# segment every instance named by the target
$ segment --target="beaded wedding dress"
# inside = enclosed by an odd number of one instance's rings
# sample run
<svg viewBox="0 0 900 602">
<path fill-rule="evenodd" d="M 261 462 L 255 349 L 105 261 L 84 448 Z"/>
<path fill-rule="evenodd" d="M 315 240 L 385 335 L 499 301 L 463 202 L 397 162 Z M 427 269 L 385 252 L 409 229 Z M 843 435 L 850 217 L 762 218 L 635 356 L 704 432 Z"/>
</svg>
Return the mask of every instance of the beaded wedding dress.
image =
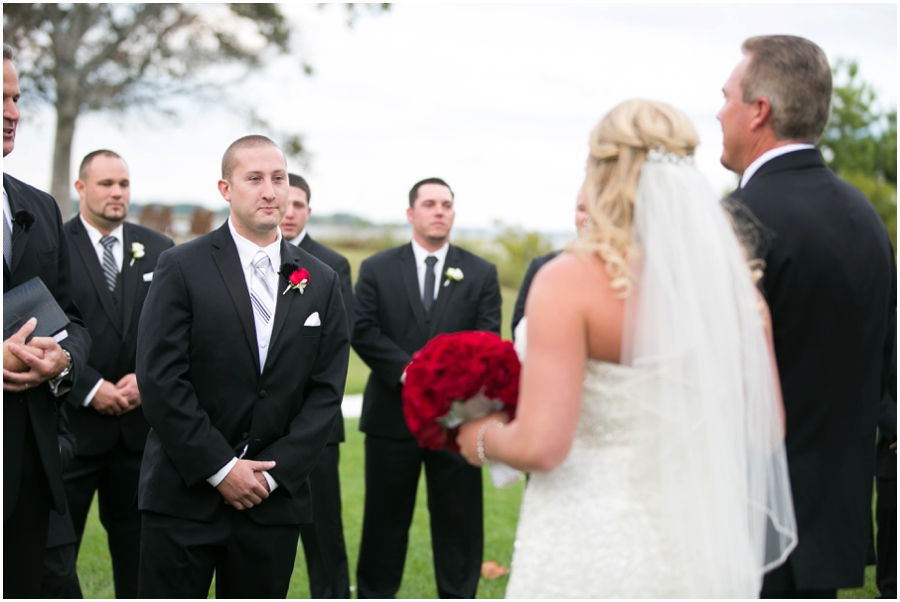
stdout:
<svg viewBox="0 0 900 602">
<path fill-rule="evenodd" d="M 684 569 L 662 537 L 657 518 L 660 500 L 652 485 L 656 481 L 647 473 L 654 468 L 639 438 L 641 413 L 633 398 L 634 380 L 640 376 L 633 368 L 588 359 L 579 420 L 572 448 L 566 460 L 550 473 L 531 473 L 523 498 L 514 551 L 511 574 L 506 594 L 507 598 L 626 598 L 641 597 L 664 598 L 678 597 L 684 591 L 679 581 Z M 517 330 L 517 342 L 524 339 L 524 320 Z"/>
<path fill-rule="evenodd" d="M 634 212 L 634 240 L 640 246 L 639 263 L 631 265 L 636 287 L 626 300 L 621 365 L 587 359 L 576 433 L 568 457 L 552 471 L 532 473 L 524 492 L 506 597 L 511 598 L 653 598 L 758 597 L 764 573 L 783 562 L 796 545 L 797 537 L 784 448 L 780 406 L 760 310 L 745 258 L 721 206 L 693 165 L 649 158 L 641 170 Z M 516 351 L 525 356 L 527 317 L 516 330 Z"/>
</svg>

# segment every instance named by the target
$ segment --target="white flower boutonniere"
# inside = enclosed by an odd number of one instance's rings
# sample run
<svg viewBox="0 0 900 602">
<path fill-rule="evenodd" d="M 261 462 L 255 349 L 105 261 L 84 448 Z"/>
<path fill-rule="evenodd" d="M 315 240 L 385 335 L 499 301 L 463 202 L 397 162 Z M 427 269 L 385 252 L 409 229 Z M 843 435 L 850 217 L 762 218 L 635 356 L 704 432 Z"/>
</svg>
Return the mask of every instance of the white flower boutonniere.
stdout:
<svg viewBox="0 0 900 602">
<path fill-rule="evenodd" d="M 130 252 L 132 256 L 132 259 L 129 266 L 133 266 L 136 259 L 142 259 L 145 255 L 145 249 L 144 245 L 138 242 L 133 242 L 130 249 Z"/>
<path fill-rule="evenodd" d="M 446 269 L 445 273 L 446 279 L 443 286 L 448 286 L 451 280 L 455 282 L 463 281 L 464 275 L 460 268 L 455 268 L 451 267 Z"/>
</svg>

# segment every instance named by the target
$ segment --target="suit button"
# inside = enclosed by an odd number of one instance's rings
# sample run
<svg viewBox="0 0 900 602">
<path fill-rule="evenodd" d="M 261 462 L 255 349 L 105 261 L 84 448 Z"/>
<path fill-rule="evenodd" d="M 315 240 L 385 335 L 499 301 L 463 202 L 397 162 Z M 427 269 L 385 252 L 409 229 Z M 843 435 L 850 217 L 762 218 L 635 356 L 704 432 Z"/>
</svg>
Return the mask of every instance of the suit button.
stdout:
<svg viewBox="0 0 900 602">
<path fill-rule="evenodd" d="M 262 399 L 266 397 L 267 396 L 267 392 L 263 389 L 264 390 L 260 390 L 258 394 L 259 398 Z"/>
<path fill-rule="evenodd" d="M 243 434 L 242 432 L 242 439 L 245 440 L 249 438 L 249 434 L 248 432 L 244 432 Z"/>
</svg>

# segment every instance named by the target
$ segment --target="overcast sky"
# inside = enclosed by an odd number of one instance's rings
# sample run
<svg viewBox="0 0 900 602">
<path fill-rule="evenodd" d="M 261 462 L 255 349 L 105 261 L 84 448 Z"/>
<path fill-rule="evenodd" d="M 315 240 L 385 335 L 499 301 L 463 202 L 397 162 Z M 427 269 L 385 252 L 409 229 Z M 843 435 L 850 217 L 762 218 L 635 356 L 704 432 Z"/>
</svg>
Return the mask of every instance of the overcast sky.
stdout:
<svg viewBox="0 0 900 602">
<path fill-rule="evenodd" d="M 897 4 L 657 5 L 400 4 L 379 15 L 363 14 L 351 30 L 338 7 L 284 6 L 284 10 L 296 24 L 298 48 L 317 71 L 312 78 L 301 75 L 296 57 L 280 58 L 228 94 L 286 129 L 302 132 L 312 155 L 310 168 L 301 171 L 311 183 L 314 213 L 352 212 L 378 222 L 403 222 L 407 191 L 417 179 L 442 176 L 456 192 L 457 226 L 488 227 L 496 220 L 546 232 L 572 230 L 574 199 L 581 182 L 589 131 L 609 109 L 625 99 L 641 97 L 669 102 L 687 113 L 700 131 L 697 163 L 717 191 L 726 191 L 736 179 L 719 165 L 721 131 L 715 117 L 722 103 L 721 87 L 741 57 L 740 42 L 753 35 L 781 33 L 805 36 L 820 45 L 832 62 L 837 58 L 858 59 L 862 78 L 874 85 L 883 107 L 897 105 Z M 231 141 L 252 131 L 241 117 L 224 109 L 189 103 L 177 121 L 143 115 L 116 121 L 107 115 L 88 115 L 79 120 L 74 143 L 72 176 L 84 153 L 108 147 L 122 154 L 131 167 L 133 202 L 197 202 L 216 209 L 227 206 L 216 190 L 221 155 Z M 54 115 L 25 105 L 14 152 L 4 160 L 4 171 L 49 190 Z"/>
</svg>

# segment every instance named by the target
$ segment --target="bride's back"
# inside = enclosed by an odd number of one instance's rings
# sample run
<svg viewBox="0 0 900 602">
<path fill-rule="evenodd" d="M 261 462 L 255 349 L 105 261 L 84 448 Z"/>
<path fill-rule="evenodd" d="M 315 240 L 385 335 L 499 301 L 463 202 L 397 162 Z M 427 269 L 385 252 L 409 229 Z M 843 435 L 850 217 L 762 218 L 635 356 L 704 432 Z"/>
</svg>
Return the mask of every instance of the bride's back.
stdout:
<svg viewBox="0 0 900 602">
<path fill-rule="evenodd" d="M 529 341 L 547 337 L 560 330 L 574 328 L 573 319 L 582 324 L 580 336 L 571 340 L 574 345 L 579 337 L 587 358 L 619 364 L 621 353 L 625 300 L 612 288 L 612 280 L 605 267 L 605 263 L 595 254 L 582 252 L 564 253 L 543 267 L 538 273 L 529 294 L 526 310 L 529 320 L 527 324 Z M 539 352 L 531 345 L 529 352 Z"/>
</svg>

